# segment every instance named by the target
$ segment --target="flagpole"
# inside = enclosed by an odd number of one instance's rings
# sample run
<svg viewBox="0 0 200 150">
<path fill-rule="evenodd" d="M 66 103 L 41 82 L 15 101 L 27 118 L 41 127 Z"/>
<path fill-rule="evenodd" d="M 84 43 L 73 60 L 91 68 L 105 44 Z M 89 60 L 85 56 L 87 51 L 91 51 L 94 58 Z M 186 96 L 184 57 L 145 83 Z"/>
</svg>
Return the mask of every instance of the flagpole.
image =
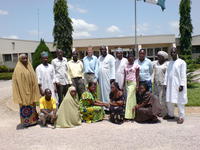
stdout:
<svg viewBox="0 0 200 150">
<path fill-rule="evenodd" d="M 135 18 L 134 16 L 135 22 L 135 48 L 134 46 L 136 57 L 138 54 L 137 55 L 138 51 L 137 38 L 137 4 L 136 0 L 135 1 Z"/>
</svg>

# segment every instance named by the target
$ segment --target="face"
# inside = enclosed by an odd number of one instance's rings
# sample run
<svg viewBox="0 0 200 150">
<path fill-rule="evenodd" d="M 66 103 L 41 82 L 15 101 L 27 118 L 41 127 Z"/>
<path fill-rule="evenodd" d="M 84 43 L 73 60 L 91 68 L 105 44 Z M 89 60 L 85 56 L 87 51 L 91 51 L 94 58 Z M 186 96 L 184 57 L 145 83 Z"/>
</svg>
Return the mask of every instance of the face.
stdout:
<svg viewBox="0 0 200 150">
<path fill-rule="evenodd" d="M 146 92 L 146 88 L 142 85 L 140 85 L 139 88 L 139 94 L 142 94 Z"/>
<path fill-rule="evenodd" d="M 76 90 L 71 90 L 70 93 L 72 97 L 75 97 L 76 95 Z"/>
<path fill-rule="evenodd" d="M 94 83 L 93 85 L 89 87 L 89 91 L 91 92 L 95 92 L 96 90 L 96 85 Z"/>
<path fill-rule="evenodd" d="M 111 84 L 111 92 L 115 92 L 117 88 L 113 85 L 115 84 Z"/>
<path fill-rule="evenodd" d="M 48 62 L 48 56 L 43 56 L 42 58 L 42 62 L 43 64 L 47 64 Z"/>
<path fill-rule="evenodd" d="M 63 55 L 63 51 L 61 50 L 57 50 L 57 57 L 60 59 L 62 59 Z"/>
<path fill-rule="evenodd" d="M 46 91 L 45 89 L 45 98 L 48 100 L 50 100 L 52 95 L 51 90 L 47 89 Z"/>
<path fill-rule="evenodd" d="M 22 56 L 20 61 L 21 61 L 22 64 L 26 66 L 28 63 L 28 57 L 26 56 Z"/>
<path fill-rule="evenodd" d="M 116 54 L 117 58 L 121 60 L 123 57 L 123 52 L 117 52 Z"/>
<path fill-rule="evenodd" d="M 102 56 L 105 57 L 107 54 L 107 49 L 103 47 L 101 47 L 100 50 Z"/>
<path fill-rule="evenodd" d="M 87 51 L 88 56 L 92 57 L 91 56 L 93 55 L 93 51 L 92 47 L 89 47 Z"/>
<path fill-rule="evenodd" d="M 165 60 L 163 56 L 159 55 L 157 55 L 157 56 L 159 63 L 163 63 Z"/>
<path fill-rule="evenodd" d="M 171 56 L 173 60 L 176 60 L 177 58 L 177 53 L 176 49 L 172 49 L 171 52 Z"/>
<path fill-rule="evenodd" d="M 146 53 L 144 50 L 141 50 L 139 53 L 139 60 L 142 61 L 145 59 Z"/>
<path fill-rule="evenodd" d="M 75 51 L 72 55 L 74 61 L 77 61 L 78 59 L 78 53 L 76 52 Z"/>
<path fill-rule="evenodd" d="M 128 57 L 128 61 L 131 65 L 134 61 L 134 57 L 133 56 L 130 56 Z"/>
</svg>

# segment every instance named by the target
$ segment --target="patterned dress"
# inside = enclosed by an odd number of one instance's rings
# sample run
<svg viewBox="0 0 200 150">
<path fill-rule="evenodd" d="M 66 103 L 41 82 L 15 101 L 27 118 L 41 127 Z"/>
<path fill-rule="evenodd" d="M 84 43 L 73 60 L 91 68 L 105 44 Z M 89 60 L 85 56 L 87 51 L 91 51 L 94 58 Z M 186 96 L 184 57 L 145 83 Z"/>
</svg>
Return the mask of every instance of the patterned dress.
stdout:
<svg viewBox="0 0 200 150">
<path fill-rule="evenodd" d="M 105 113 L 103 109 L 103 107 L 99 106 L 94 106 L 93 104 L 97 98 L 96 94 L 94 94 L 88 91 L 87 91 L 83 93 L 81 97 L 80 104 L 80 109 L 82 116 L 82 121 L 85 122 L 89 123 L 93 122 L 97 122 L 98 121 L 103 120 Z"/>
<path fill-rule="evenodd" d="M 111 105 L 110 108 L 110 120 L 112 123 L 121 124 L 124 122 L 125 112 L 125 107 L 124 105 L 120 106 L 115 106 Z M 116 98 L 114 98 L 114 96 L 111 92 L 110 97 L 111 102 L 124 101 L 125 101 L 125 99 L 124 95 L 120 96 Z"/>
</svg>

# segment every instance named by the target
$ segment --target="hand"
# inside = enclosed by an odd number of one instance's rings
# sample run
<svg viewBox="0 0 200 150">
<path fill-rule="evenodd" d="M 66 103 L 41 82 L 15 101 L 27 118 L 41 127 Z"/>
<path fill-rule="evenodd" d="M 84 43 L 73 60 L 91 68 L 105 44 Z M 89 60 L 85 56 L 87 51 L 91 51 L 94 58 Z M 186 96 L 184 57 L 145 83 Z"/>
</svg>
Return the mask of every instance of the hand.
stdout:
<svg viewBox="0 0 200 150">
<path fill-rule="evenodd" d="M 179 92 L 183 91 L 183 86 L 180 86 L 179 88 Z"/>
</svg>

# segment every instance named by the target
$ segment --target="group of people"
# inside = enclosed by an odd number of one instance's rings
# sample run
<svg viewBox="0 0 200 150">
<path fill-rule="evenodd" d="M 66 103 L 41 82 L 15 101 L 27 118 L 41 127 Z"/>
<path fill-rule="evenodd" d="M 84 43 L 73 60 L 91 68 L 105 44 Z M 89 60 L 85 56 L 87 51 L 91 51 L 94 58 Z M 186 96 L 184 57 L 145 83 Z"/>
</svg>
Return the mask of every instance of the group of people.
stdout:
<svg viewBox="0 0 200 150">
<path fill-rule="evenodd" d="M 48 58 L 48 52 L 41 52 L 41 59 L 42 63 L 34 70 L 26 55 L 21 53 L 19 60 L 15 68 L 12 79 L 13 83 L 13 99 L 15 103 L 19 104 L 20 108 L 20 116 L 22 125 L 26 127 L 40 123 L 45 126 L 49 123 L 57 127 L 61 127 L 65 128 L 80 125 L 82 122 L 91 123 L 103 120 L 107 112 L 109 119 L 112 123 L 121 124 L 125 121 L 136 121 L 140 123 L 146 122 L 149 123 L 156 123 L 161 121 L 157 117 L 163 117 L 163 119 L 174 119 L 174 104 L 177 104 L 179 112 L 177 123 L 183 124 L 185 115 L 184 106 L 187 102 L 186 69 L 186 63 L 178 57 L 176 48 L 171 48 L 171 56 L 172 60 L 168 61 L 168 54 L 163 51 L 159 51 L 157 55 L 158 60 L 153 62 L 146 57 L 145 49 L 139 50 L 139 58 L 136 60 L 134 54 L 129 53 L 127 59 L 123 55 L 123 49 L 119 48 L 116 51 L 116 59 L 113 55 L 109 54 L 106 46 L 101 46 L 100 49 L 101 56 L 98 58 L 93 55 L 93 49 L 90 45 L 87 51 L 87 55 L 81 60 L 79 60 L 77 51 L 72 51 L 72 58 L 69 62 L 63 55 L 63 51 L 59 49 L 56 51 L 57 56 L 50 64 Z M 38 116 L 36 109 L 36 105 L 39 100 L 40 111 Z M 97 95 L 97 90 L 99 90 L 100 98 Z"/>
</svg>

